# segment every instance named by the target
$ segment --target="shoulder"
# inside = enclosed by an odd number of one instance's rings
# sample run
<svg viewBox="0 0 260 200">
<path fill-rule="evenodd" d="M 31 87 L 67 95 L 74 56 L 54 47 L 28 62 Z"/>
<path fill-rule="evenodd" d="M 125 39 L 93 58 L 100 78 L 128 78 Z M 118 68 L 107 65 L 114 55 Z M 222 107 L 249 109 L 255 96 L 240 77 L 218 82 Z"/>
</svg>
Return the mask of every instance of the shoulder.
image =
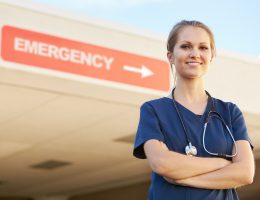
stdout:
<svg viewBox="0 0 260 200">
<path fill-rule="evenodd" d="M 155 110 L 166 107 L 171 103 L 171 99 L 167 97 L 160 97 L 162 98 L 158 98 L 150 100 L 145 102 L 141 105 L 141 109 L 144 108 L 150 107 L 151 108 L 155 109 Z"/>
<path fill-rule="evenodd" d="M 230 108 L 232 109 L 238 107 L 236 104 L 236 103 L 229 101 L 225 101 L 221 99 L 215 97 L 213 98 L 217 105 L 220 106 Z"/>
<path fill-rule="evenodd" d="M 220 99 L 214 97 L 213 100 L 214 98 L 215 107 L 216 105 L 216 110 L 221 112 L 226 115 L 227 114 L 228 114 L 233 118 L 242 113 L 239 107 L 233 102 L 228 101 L 224 101 Z"/>
<path fill-rule="evenodd" d="M 215 102 L 216 106 L 226 108 L 230 108 L 231 109 L 237 106 L 236 105 L 236 104 L 232 102 L 228 101 L 225 101 L 214 97 L 213 100 L 214 98 L 214 104 Z"/>
</svg>

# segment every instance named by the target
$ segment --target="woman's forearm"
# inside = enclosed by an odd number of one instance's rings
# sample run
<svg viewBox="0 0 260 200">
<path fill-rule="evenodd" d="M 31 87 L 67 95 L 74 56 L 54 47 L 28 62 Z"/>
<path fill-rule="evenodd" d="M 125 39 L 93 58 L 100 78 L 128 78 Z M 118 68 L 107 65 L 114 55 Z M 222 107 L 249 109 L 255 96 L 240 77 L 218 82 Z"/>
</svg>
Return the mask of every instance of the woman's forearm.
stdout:
<svg viewBox="0 0 260 200">
<path fill-rule="evenodd" d="M 172 180 L 167 177 L 166 179 L 171 183 L 190 186 L 193 187 L 209 189 L 224 189 L 233 188 L 249 184 L 251 184 L 253 181 L 255 170 L 254 157 L 250 145 L 247 141 L 243 140 L 238 140 L 240 141 L 236 141 L 237 149 L 237 155 L 232 159 L 232 163 L 218 170 L 203 174 L 196 176 L 178 180 Z M 233 151 L 234 153 L 234 148 Z"/>
<path fill-rule="evenodd" d="M 250 184 L 254 181 L 253 180 L 252 172 L 247 171 L 243 164 L 239 163 L 233 163 L 221 169 L 211 172 L 193 177 L 192 177 L 185 179 L 175 180 L 176 185 L 177 184 L 194 187 L 208 189 L 226 189 L 238 187 L 245 185 Z"/>
<path fill-rule="evenodd" d="M 161 161 L 161 175 L 175 180 L 188 178 L 191 177 L 196 176 L 214 171 L 222 168 L 230 164 L 231 162 L 221 158 L 215 158 L 195 157 L 189 156 L 170 151 L 165 154 L 165 160 Z"/>
<path fill-rule="evenodd" d="M 148 158 L 150 164 L 153 171 L 163 176 L 174 180 L 183 179 L 214 171 L 222 168 L 226 166 L 231 163 L 231 162 L 221 158 L 215 158 L 195 157 L 189 156 L 172 151 L 169 151 L 165 144 L 156 140 L 150 140 L 145 143 L 144 147 L 146 155 Z"/>
<path fill-rule="evenodd" d="M 237 155 L 233 158 L 233 162 L 225 167 L 215 171 L 197 176 L 184 179 L 174 181 L 178 184 L 207 189 L 225 189 L 237 187 L 249 184 L 251 184 L 253 181 L 255 170 L 254 157 L 250 145 L 247 141 L 243 140 L 238 140 L 240 141 L 236 141 L 237 149 Z M 234 148 L 233 151 L 234 153 Z"/>
</svg>

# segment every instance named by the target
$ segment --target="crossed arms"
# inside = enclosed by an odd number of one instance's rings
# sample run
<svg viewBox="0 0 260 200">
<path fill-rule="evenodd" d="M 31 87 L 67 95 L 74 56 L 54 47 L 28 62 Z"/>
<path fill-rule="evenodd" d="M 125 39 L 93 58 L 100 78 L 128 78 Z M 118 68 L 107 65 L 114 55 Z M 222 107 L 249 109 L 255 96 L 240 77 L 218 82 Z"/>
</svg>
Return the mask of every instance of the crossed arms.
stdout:
<svg viewBox="0 0 260 200">
<path fill-rule="evenodd" d="M 208 189 L 225 189 L 238 187 L 252 183 L 255 171 L 254 158 L 249 142 L 245 140 L 236 141 L 237 149 L 237 155 L 233 158 L 231 162 L 221 158 L 209 158 L 188 156 L 168 150 L 167 146 L 164 143 L 157 140 L 151 139 L 144 143 L 144 149 L 150 165 L 153 171 L 165 178 L 168 182 L 181 185 L 194 187 Z"/>
</svg>

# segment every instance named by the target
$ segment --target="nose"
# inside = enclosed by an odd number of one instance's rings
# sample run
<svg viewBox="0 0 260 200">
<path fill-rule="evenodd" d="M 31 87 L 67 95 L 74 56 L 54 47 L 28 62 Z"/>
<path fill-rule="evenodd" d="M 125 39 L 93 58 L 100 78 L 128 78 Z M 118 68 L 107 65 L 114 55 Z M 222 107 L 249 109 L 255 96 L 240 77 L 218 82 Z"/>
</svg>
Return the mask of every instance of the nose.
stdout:
<svg viewBox="0 0 260 200">
<path fill-rule="evenodd" d="M 200 56 L 200 53 L 198 49 L 194 48 L 193 48 L 190 53 L 190 57 L 196 58 Z"/>
</svg>

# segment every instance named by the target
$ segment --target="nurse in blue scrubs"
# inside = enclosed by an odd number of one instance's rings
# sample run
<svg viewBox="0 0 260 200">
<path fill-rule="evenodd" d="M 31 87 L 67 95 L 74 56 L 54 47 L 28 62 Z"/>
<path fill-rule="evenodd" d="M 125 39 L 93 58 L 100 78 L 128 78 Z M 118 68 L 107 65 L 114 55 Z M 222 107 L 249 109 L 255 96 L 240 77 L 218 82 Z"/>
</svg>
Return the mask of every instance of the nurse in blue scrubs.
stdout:
<svg viewBox="0 0 260 200">
<path fill-rule="evenodd" d="M 238 200 L 236 188 L 245 185 L 252 184 L 255 170 L 251 144 L 243 116 L 236 104 L 229 102 L 225 102 L 217 98 L 211 96 L 205 89 L 203 78 L 206 73 L 211 62 L 215 55 L 215 46 L 213 34 L 209 28 L 203 23 L 196 21 L 187 21 L 183 20 L 174 26 L 168 37 L 167 49 L 168 51 L 167 55 L 172 67 L 175 67 L 176 76 L 174 88 L 169 96 L 145 102 L 140 109 L 140 118 L 134 146 L 134 156 L 143 159 L 147 158 L 152 170 L 151 183 L 148 196 L 148 200 Z"/>
</svg>

